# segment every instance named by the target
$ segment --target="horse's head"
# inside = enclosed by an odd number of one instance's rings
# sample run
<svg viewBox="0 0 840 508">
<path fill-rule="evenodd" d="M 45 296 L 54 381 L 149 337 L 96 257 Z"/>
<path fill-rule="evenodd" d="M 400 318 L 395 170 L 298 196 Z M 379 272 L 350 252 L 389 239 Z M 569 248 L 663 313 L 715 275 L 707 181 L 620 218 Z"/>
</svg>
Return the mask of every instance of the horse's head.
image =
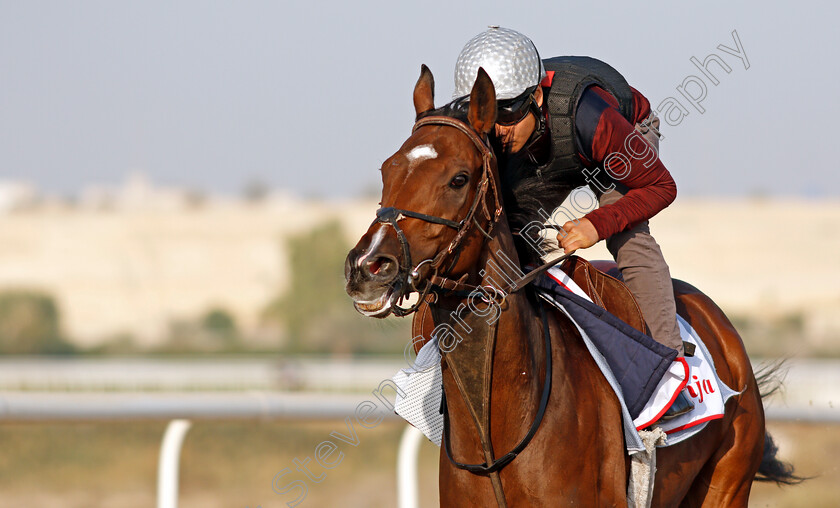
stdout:
<svg viewBox="0 0 840 508">
<path fill-rule="evenodd" d="M 480 69 L 470 96 L 466 117 L 444 116 L 434 109 L 434 79 L 428 68 L 424 65 L 414 91 L 413 99 L 418 120 L 411 135 L 394 155 L 388 158 L 381 167 L 383 190 L 377 218 L 347 256 L 345 266 L 346 290 L 353 299 L 357 310 L 367 316 L 384 317 L 392 312 L 402 315 L 408 312 L 398 306 L 399 300 L 414 291 L 421 293 L 429 291 L 433 276 L 460 277 L 475 265 L 485 240 L 502 212 L 494 158 L 487 142 L 487 135 L 494 126 L 497 111 L 494 86 L 484 70 Z"/>
</svg>

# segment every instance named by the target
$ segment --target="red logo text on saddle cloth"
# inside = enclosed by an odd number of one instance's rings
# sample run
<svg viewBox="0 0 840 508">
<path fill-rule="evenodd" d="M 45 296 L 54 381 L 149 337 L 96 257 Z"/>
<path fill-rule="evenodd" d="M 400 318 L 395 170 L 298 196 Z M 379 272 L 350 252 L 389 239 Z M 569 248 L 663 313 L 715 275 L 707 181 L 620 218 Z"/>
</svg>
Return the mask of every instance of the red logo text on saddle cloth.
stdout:
<svg viewBox="0 0 840 508">
<path fill-rule="evenodd" d="M 727 398 L 734 392 L 720 382 L 714 370 L 713 364 L 709 360 L 704 346 L 700 345 L 695 333 L 683 319 L 678 319 L 681 335 L 684 341 L 697 345 L 694 356 L 684 358 L 689 368 L 689 376 L 685 390 L 695 406 L 695 410 L 659 425 L 667 434 L 673 434 L 683 430 L 688 429 L 709 421 L 722 418 L 724 413 L 724 406 Z"/>
</svg>

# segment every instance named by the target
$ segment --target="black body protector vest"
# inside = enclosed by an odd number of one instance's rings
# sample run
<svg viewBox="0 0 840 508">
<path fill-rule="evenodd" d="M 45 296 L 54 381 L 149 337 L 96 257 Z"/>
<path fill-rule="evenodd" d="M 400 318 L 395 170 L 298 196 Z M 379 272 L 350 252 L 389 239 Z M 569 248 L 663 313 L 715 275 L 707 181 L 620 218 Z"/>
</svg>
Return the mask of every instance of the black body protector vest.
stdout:
<svg viewBox="0 0 840 508">
<path fill-rule="evenodd" d="M 555 71 L 547 99 L 550 122 L 549 126 L 551 137 L 551 159 L 548 165 L 563 180 L 576 187 L 587 185 L 582 171 L 584 165 L 578 154 L 580 148 L 577 142 L 575 118 L 578 103 L 584 91 L 590 86 L 597 85 L 612 94 L 618 100 L 620 113 L 633 125 L 634 119 L 632 92 L 630 86 L 621 74 L 605 62 L 590 57 L 580 56 L 559 56 L 542 61 L 547 72 Z"/>
</svg>

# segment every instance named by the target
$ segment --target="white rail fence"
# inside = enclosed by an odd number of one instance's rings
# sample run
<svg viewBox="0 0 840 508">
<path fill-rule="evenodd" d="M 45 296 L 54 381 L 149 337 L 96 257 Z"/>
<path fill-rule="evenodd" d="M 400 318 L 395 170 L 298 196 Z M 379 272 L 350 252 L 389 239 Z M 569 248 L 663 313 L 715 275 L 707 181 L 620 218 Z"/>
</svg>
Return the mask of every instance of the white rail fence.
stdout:
<svg viewBox="0 0 840 508">
<path fill-rule="evenodd" d="M 177 508 L 179 465 L 181 446 L 193 421 L 228 420 L 339 420 L 353 414 L 364 395 L 261 392 L 187 392 L 183 393 L 125 392 L 106 393 L 40 392 L 0 392 L 0 422 L 41 421 L 123 421 L 144 419 L 170 420 L 162 439 L 158 470 L 157 508 Z M 404 432 L 397 465 L 398 507 L 403 508 L 414 508 L 418 506 L 417 491 L 417 455 L 423 436 L 410 425 Z M 389 412 L 384 418 L 398 421 L 397 415 Z"/>
<path fill-rule="evenodd" d="M 146 393 L 104 393 L 0 392 L 0 422 L 39 421 L 110 421 L 148 419 L 170 420 L 162 440 L 158 471 L 157 508 L 176 508 L 178 504 L 178 469 L 181 446 L 192 422 L 198 420 L 284 420 L 341 419 L 353 413 L 364 396 L 356 394 L 283 393 L 272 392 Z M 421 433 L 408 425 L 400 441 L 397 463 L 397 491 L 399 508 L 415 508 L 419 507 L 417 476 L 417 460 L 419 448 L 424 439 Z M 790 421 L 840 424 L 840 407 L 822 406 L 818 407 L 768 407 L 767 418 L 776 421 Z M 387 419 L 398 420 L 397 415 L 389 414 Z"/>
</svg>

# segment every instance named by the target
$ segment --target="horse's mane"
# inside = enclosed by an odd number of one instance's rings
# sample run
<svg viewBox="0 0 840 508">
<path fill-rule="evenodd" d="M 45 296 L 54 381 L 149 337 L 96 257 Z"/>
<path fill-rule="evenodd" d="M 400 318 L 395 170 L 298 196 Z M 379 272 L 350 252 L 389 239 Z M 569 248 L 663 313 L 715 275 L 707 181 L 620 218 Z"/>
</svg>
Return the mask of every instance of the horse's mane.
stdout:
<svg viewBox="0 0 840 508">
<path fill-rule="evenodd" d="M 419 114 L 416 118 L 416 121 L 428 116 L 444 116 L 457 119 L 469 125 L 468 114 L 468 97 L 464 97 L 452 101 L 439 108 L 430 110 Z"/>
<path fill-rule="evenodd" d="M 562 204 L 573 188 L 559 177 L 559 170 L 551 168 L 550 164 L 538 167 L 525 157 L 514 154 L 506 156 L 499 145 L 491 137 L 491 144 L 497 158 L 501 182 L 503 205 L 512 231 L 518 232 L 535 220 L 543 224 L 546 215 L 550 216 L 555 209 Z M 417 116 L 417 120 L 427 116 L 445 116 L 455 118 L 468 124 L 468 102 L 465 97 L 453 101 L 439 108 L 422 113 Z M 540 262 L 540 256 L 534 247 L 519 237 L 515 236 L 517 250 L 522 263 Z"/>
</svg>

